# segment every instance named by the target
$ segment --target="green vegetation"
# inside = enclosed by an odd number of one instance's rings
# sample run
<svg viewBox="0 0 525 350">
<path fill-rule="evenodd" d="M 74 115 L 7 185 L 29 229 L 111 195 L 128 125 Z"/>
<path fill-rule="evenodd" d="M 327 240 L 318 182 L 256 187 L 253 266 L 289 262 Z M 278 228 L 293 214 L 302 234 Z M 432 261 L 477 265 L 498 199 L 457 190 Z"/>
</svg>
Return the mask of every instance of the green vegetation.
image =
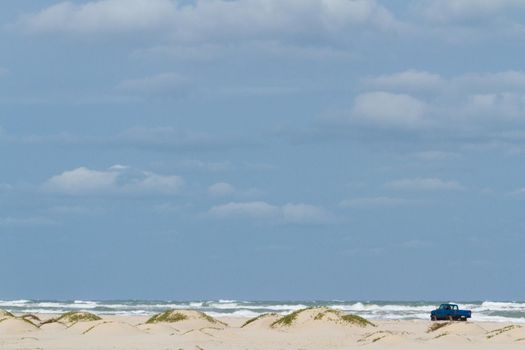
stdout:
<svg viewBox="0 0 525 350">
<path fill-rule="evenodd" d="M 276 315 L 278 314 L 272 313 L 266 313 L 250 319 L 244 323 L 241 327 L 242 328 L 258 320 L 268 316 Z"/>
<path fill-rule="evenodd" d="M 430 327 L 428 328 L 427 333 L 433 332 L 443 327 L 447 326 L 451 324 L 451 322 L 443 322 L 439 323 L 432 323 Z"/>
<path fill-rule="evenodd" d="M 169 323 L 173 323 L 185 320 L 189 317 L 179 312 L 175 312 L 174 310 L 168 310 L 164 312 L 153 316 L 145 322 L 147 323 L 145 324 L 151 324 L 164 322 Z"/>
<path fill-rule="evenodd" d="M 448 332 L 444 332 L 434 337 L 433 339 L 437 339 L 448 335 Z"/>
<path fill-rule="evenodd" d="M 356 315 L 349 314 L 347 315 L 341 315 L 340 317 L 342 321 L 356 325 L 363 327 L 370 326 L 376 327 L 375 326 L 375 324 L 367 320 L 366 319 Z"/>
<path fill-rule="evenodd" d="M 296 319 L 299 314 L 305 311 L 311 309 L 309 308 L 304 308 L 306 309 L 301 309 L 293 312 L 287 315 L 282 317 L 271 324 L 272 328 L 276 326 L 291 326 Z"/>
<path fill-rule="evenodd" d="M 220 321 L 202 312 L 198 311 L 197 312 L 200 316 L 202 318 L 206 320 L 211 323 L 217 323 L 226 326 L 226 323 Z"/>
<path fill-rule="evenodd" d="M 514 325 L 510 325 L 502 328 L 498 329 L 488 332 L 487 339 L 490 339 L 501 334 L 509 331 L 513 329 L 520 328 L 520 326 Z"/>
<path fill-rule="evenodd" d="M 190 318 L 191 314 L 188 315 L 188 311 L 177 311 L 170 309 L 162 313 L 154 315 L 146 321 L 146 324 L 151 324 L 164 322 L 169 323 L 173 323 L 186 320 Z M 196 313 L 198 318 L 204 319 L 211 323 L 216 324 L 227 325 L 222 322 L 217 320 L 210 316 L 202 312 L 196 311 L 191 311 L 192 313 Z"/>
<path fill-rule="evenodd" d="M 64 314 L 57 318 L 53 318 L 42 322 L 42 325 L 50 323 L 58 322 L 63 323 L 73 323 L 82 322 L 97 321 L 102 319 L 98 316 L 88 312 L 81 312 L 71 311 Z"/>
<path fill-rule="evenodd" d="M 346 323 L 363 327 L 370 326 L 376 326 L 373 323 L 359 316 L 350 314 L 344 315 L 339 310 L 327 309 L 323 308 L 312 318 L 317 321 L 321 320 L 329 313 L 336 315 L 337 319 L 336 322 L 339 321 Z M 277 320 L 271 324 L 271 327 L 280 326 L 291 326 L 297 318 L 299 314 L 305 311 L 316 309 L 314 308 L 307 308 L 305 309 L 297 310 Z"/>
<path fill-rule="evenodd" d="M 386 335 L 382 336 L 381 336 L 373 339 L 372 342 L 373 343 L 374 343 L 386 337 Z"/>
</svg>

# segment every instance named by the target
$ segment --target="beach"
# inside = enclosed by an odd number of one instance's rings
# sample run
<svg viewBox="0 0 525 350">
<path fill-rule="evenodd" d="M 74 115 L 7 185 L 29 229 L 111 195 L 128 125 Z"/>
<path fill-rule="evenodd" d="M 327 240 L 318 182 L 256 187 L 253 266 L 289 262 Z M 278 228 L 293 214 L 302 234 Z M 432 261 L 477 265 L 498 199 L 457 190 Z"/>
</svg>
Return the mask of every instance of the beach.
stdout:
<svg viewBox="0 0 525 350">
<path fill-rule="evenodd" d="M 0 317 L 0 349 L 44 349 L 54 350 L 77 349 L 170 349 L 178 350 L 211 349 L 237 350 L 252 349 L 355 349 L 359 348 L 382 349 L 441 349 L 447 346 L 464 349 L 522 349 L 525 345 L 525 327 L 518 323 L 506 322 L 481 322 L 477 321 L 435 322 L 423 320 L 370 320 L 325 307 L 298 310 L 286 315 L 271 313 L 252 318 L 242 317 L 212 317 L 202 312 L 193 310 L 176 310 L 158 314 L 154 316 L 108 315 L 99 316 L 85 312 L 71 312 L 64 315 L 36 314 L 26 316 L 4 312 Z"/>
</svg>

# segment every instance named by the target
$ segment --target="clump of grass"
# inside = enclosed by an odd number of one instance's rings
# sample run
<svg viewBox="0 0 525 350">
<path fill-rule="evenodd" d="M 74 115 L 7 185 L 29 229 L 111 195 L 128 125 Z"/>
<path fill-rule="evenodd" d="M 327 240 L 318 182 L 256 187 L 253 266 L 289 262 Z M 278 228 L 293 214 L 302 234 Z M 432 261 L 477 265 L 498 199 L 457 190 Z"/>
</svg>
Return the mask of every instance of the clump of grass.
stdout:
<svg viewBox="0 0 525 350">
<path fill-rule="evenodd" d="M 63 314 L 59 317 L 50 319 L 43 322 L 42 321 L 42 325 L 50 323 L 58 322 L 63 323 L 74 323 L 81 322 L 98 321 L 102 319 L 98 316 L 88 312 L 82 312 L 72 311 Z"/>
<path fill-rule="evenodd" d="M 173 323 L 183 321 L 188 319 L 191 317 L 186 314 L 182 312 L 178 312 L 172 309 L 171 309 L 161 313 L 153 316 L 145 322 L 147 324 L 151 324 L 164 322 L 169 323 Z M 225 323 L 218 320 L 202 312 L 198 311 L 193 312 L 197 313 L 199 318 L 204 319 L 211 323 L 216 324 L 226 325 Z"/>
<path fill-rule="evenodd" d="M 297 318 L 299 314 L 311 308 L 306 308 L 304 309 L 300 309 L 282 317 L 271 324 L 272 328 L 276 326 L 291 326 L 293 323 Z"/>
<path fill-rule="evenodd" d="M 208 315 L 203 312 L 197 311 L 197 312 L 200 316 L 202 318 L 206 320 L 211 323 L 217 324 L 217 323 L 222 325 L 224 326 L 228 325 L 227 324 L 212 317 Z"/>
<path fill-rule="evenodd" d="M 487 339 L 490 339 L 501 334 L 509 331 L 516 328 L 520 328 L 520 326 L 513 325 L 509 325 L 502 328 L 498 329 L 488 332 Z"/>
<path fill-rule="evenodd" d="M 448 335 L 448 332 L 444 332 L 434 337 L 433 339 L 437 339 Z"/>
<path fill-rule="evenodd" d="M 319 312 L 314 318 L 314 320 L 322 320 L 323 318 L 326 314 L 325 312 Z"/>
<path fill-rule="evenodd" d="M 267 317 L 267 316 L 276 315 L 275 313 L 265 313 L 250 319 L 245 322 L 241 327 L 242 328 L 260 319 Z"/>
<path fill-rule="evenodd" d="M 394 334 L 390 331 L 378 331 L 376 332 L 368 333 L 358 340 L 356 341 L 359 343 L 363 342 L 363 343 L 368 341 L 371 343 L 376 342 L 388 336 Z"/>
<path fill-rule="evenodd" d="M 145 324 L 151 324 L 164 322 L 169 323 L 173 323 L 185 320 L 189 317 L 179 312 L 174 312 L 174 310 L 168 310 L 164 312 L 153 316 L 145 322 L 147 323 Z"/>
<path fill-rule="evenodd" d="M 375 324 L 362 317 L 356 315 L 350 314 L 346 314 L 348 315 L 341 315 L 340 318 L 342 321 L 356 325 L 360 326 L 361 327 L 371 326 L 375 327 Z"/>
<path fill-rule="evenodd" d="M 432 323 L 429 327 L 427 331 L 427 333 L 430 333 L 435 331 L 443 327 L 447 326 L 451 324 L 451 322 L 442 322 L 440 323 Z"/>
<path fill-rule="evenodd" d="M 386 337 L 386 335 L 382 336 L 381 336 L 373 339 L 372 342 L 373 343 L 374 343 Z"/>
</svg>

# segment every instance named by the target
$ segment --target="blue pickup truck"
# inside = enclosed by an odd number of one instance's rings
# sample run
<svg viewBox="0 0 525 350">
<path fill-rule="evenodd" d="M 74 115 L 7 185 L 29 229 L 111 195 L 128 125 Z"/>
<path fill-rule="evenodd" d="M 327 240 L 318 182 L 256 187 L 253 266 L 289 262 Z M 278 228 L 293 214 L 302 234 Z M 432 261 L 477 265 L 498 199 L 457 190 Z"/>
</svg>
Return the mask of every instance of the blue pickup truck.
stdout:
<svg viewBox="0 0 525 350">
<path fill-rule="evenodd" d="M 471 310 L 460 310 L 457 304 L 441 304 L 438 309 L 431 311 L 431 321 L 444 320 L 451 320 L 449 321 L 458 320 L 465 321 L 469 318 L 471 318 Z"/>
</svg>

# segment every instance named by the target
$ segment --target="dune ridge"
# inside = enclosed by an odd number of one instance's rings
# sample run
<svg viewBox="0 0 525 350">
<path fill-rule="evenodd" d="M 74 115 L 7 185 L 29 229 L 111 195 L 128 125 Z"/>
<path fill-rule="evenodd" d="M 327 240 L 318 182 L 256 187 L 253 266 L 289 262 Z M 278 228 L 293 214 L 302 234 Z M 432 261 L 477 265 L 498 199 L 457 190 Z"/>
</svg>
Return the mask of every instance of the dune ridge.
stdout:
<svg viewBox="0 0 525 350">
<path fill-rule="evenodd" d="M 0 348 L 8 350 L 41 348 L 48 350 L 79 349 L 125 350 L 144 349 L 182 349 L 186 350 L 203 349 L 234 350 L 259 349 L 270 350 L 324 349 L 335 350 L 366 348 L 377 349 L 437 349 L 446 346 L 468 349 L 521 349 L 525 344 L 525 328 L 518 324 L 507 324 L 468 322 L 435 322 L 416 320 L 399 321 L 377 320 L 373 322 L 360 317 L 324 307 L 296 310 L 286 315 L 271 313 L 252 318 L 214 318 L 204 313 L 192 310 L 170 310 L 151 316 L 101 316 L 83 312 L 71 312 L 52 317 L 44 315 L 15 315 L 7 311 L 0 312 Z"/>
</svg>

